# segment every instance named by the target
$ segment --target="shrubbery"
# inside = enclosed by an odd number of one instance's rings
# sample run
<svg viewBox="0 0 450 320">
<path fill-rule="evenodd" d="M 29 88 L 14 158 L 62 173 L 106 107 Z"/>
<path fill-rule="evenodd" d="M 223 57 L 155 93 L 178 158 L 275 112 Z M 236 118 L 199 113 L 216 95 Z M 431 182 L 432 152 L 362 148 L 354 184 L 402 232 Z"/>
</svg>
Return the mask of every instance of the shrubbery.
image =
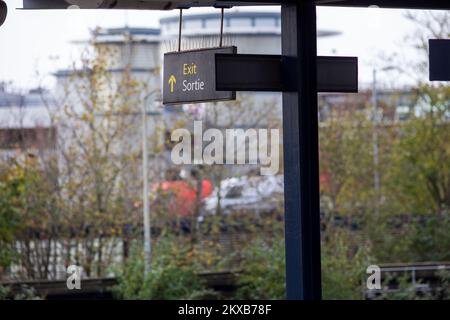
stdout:
<svg viewBox="0 0 450 320">
<path fill-rule="evenodd" d="M 285 299 L 285 262 L 284 237 L 277 237 L 272 241 L 268 242 L 263 239 L 256 239 L 245 248 L 240 255 L 241 260 L 240 267 L 241 272 L 238 276 L 238 288 L 236 294 L 236 298 L 241 299 Z"/>
<path fill-rule="evenodd" d="M 149 273 L 144 277 L 144 260 L 142 248 L 136 245 L 132 250 L 130 256 L 122 268 L 116 271 L 119 283 L 115 288 L 115 293 L 117 298 L 130 299 L 200 299 L 205 297 L 212 298 L 216 296 L 216 294 L 207 289 L 204 282 L 197 274 L 202 270 L 200 261 L 190 245 L 186 243 L 176 241 L 176 238 L 162 236 L 156 243 Z"/>
</svg>

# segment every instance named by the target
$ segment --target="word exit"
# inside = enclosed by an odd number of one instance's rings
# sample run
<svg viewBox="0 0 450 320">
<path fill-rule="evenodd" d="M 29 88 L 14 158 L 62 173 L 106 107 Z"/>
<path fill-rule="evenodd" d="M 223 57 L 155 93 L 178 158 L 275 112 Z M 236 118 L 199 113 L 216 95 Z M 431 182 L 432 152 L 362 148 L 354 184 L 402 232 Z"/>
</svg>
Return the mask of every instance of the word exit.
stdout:
<svg viewBox="0 0 450 320">
<path fill-rule="evenodd" d="M 197 65 L 194 63 L 188 64 L 184 63 L 186 64 L 183 64 L 183 75 L 195 75 L 197 72 Z"/>
</svg>

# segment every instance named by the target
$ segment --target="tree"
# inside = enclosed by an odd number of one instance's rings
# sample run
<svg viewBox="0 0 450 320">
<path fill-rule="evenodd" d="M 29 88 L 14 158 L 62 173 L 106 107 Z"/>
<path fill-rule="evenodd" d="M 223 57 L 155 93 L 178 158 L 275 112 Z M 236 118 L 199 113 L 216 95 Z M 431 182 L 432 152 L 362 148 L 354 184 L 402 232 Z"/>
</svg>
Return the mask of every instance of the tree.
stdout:
<svg viewBox="0 0 450 320">
<path fill-rule="evenodd" d="M 14 197 L 4 199 L 9 205 L 5 210 L 10 214 L 17 211 L 22 223 L 17 230 L 11 229 L 12 235 L 4 234 L 5 239 L 13 239 L 18 245 L 14 252 L 17 256 L 15 276 L 28 279 L 53 279 L 65 276 L 66 266 L 76 264 L 81 265 L 86 276 L 105 276 L 110 266 L 126 254 L 128 237 L 140 235 L 142 215 L 137 204 L 141 196 L 141 181 L 139 161 L 141 157 L 140 138 L 140 126 L 141 106 L 150 89 L 132 75 L 127 67 L 119 75 L 109 71 L 111 53 L 108 48 L 94 46 L 94 50 L 83 53 L 80 64 L 70 72 L 60 96 L 54 101 L 47 101 L 53 127 L 58 131 L 54 148 L 47 150 L 30 150 L 24 147 L 25 153 L 33 155 L 17 165 L 23 172 L 23 186 L 19 195 L 20 201 L 16 206 Z M 14 183 L 9 181 L 5 186 L 13 193 Z"/>
<path fill-rule="evenodd" d="M 0 169 L 0 231 L 0 279 L 5 268 L 9 267 L 11 263 L 15 260 L 15 252 L 13 246 L 16 233 L 20 226 L 21 221 L 20 210 L 23 206 L 23 200 L 22 196 L 25 182 L 23 172 L 19 166 L 12 164 L 9 166 L 2 166 Z"/>
</svg>

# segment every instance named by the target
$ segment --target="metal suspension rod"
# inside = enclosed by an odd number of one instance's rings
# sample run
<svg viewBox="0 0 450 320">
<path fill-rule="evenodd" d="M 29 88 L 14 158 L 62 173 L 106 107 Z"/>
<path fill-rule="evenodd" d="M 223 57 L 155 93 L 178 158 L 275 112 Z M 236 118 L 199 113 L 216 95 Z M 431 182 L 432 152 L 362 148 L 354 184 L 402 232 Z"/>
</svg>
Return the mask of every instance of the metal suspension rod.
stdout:
<svg viewBox="0 0 450 320">
<path fill-rule="evenodd" d="M 182 25 L 182 10 L 184 9 L 180 9 L 179 22 L 179 27 L 178 44 L 178 52 L 182 51 L 181 50 L 181 41 Z"/>
<path fill-rule="evenodd" d="M 223 32 L 224 16 L 224 8 L 221 8 L 221 17 L 220 34 L 220 38 L 219 47 L 222 47 L 223 39 Z"/>
</svg>

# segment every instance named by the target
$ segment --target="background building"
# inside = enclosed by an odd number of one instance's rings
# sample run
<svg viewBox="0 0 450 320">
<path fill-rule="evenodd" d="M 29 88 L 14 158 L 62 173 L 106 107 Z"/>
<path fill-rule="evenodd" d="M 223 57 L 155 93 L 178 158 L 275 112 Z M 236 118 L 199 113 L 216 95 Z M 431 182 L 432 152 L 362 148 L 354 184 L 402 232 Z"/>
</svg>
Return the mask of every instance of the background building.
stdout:
<svg viewBox="0 0 450 320">
<path fill-rule="evenodd" d="M 3 83 L 0 83 L 0 157 L 5 160 L 8 158 L 15 158 L 23 151 L 30 155 L 39 152 L 47 152 L 55 149 L 57 130 L 52 123 L 49 107 L 44 101 L 51 102 L 51 94 L 44 89 L 40 88 L 34 89 L 24 93 L 18 92 Z"/>
<path fill-rule="evenodd" d="M 208 103 L 179 106 L 161 106 L 161 86 L 163 57 L 163 53 L 178 50 L 179 15 L 160 19 L 160 28 L 141 28 L 129 27 L 106 29 L 99 28 L 93 32 L 93 44 L 96 49 L 107 51 L 108 59 L 107 69 L 116 84 L 120 84 L 125 71 L 129 72 L 131 77 L 146 84 L 140 98 L 145 105 L 147 112 L 149 145 L 150 168 L 158 167 L 157 172 L 162 173 L 171 166 L 169 145 L 163 152 L 156 155 L 151 151 L 166 143 L 174 126 L 183 122 L 185 127 L 190 128 L 194 119 L 203 119 L 205 126 L 220 128 L 241 128 L 276 127 L 281 129 L 281 93 L 238 93 L 237 100 L 218 104 Z M 224 23 L 223 46 L 236 46 L 239 53 L 281 54 L 281 29 L 279 12 L 242 12 L 229 10 L 225 12 Z M 209 13 L 207 14 L 188 14 L 183 17 L 181 50 L 186 50 L 219 46 L 220 13 Z M 73 76 L 76 69 L 58 71 L 55 75 L 57 79 L 56 95 L 63 99 L 78 100 L 75 90 L 67 87 L 74 85 Z M 134 134 L 127 140 L 133 142 L 136 148 L 140 148 L 141 127 L 138 125 Z M 318 37 L 333 36 L 339 34 L 335 31 L 318 31 Z M 232 175 L 251 168 L 242 167 L 232 169 Z M 137 108 L 134 115 L 135 121 L 142 121 L 135 117 L 141 111 Z M 74 44 L 89 45 L 86 40 Z M 105 89 L 115 91 L 117 87 Z"/>
<path fill-rule="evenodd" d="M 138 98 L 147 110 L 149 144 L 150 167 L 165 166 L 156 170 L 163 173 L 170 164 L 170 147 L 157 155 L 151 151 L 166 143 L 174 126 L 184 121 L 186 128 L 192 126 L 192 122 L 186 119 L 203 119 L 205 126 L 220 128 L 232 127 L 236 128 L 281 127 L 281 94 L 269 92 L 237 93 L 237 100 L 218 104 L 208 103 L 179 106 L 161 106 L 161 86 L 163 57 L 163 53 L 178 50 L 179 15 L 175 15 L 160 19 L 160 28 L 149 28 L 125 27 L 104 29 L 100 27 L 94 31 L 92 40 L 76 41 L 72 43 L 88 48 L 90 42 L 98 50 L 104 51 L 108 58 L 106 69 L 113 82 L 118 85 L 106 88 L 104 94 L 117 91 L 125 72 L 132 78 L 146 84 Z M 0 88 L 0 111 L 2 115 L 0 124 L 4 138 L 3 148 L 11 148 L 20 135 L 12 131 L 22 127 L 28 140 L 36 134 L 30 128 L 39 129 L 40 134 L 51 127 L 49 111 L 52 106 L 58 109 L 62 101 L 71 101 L 75 105 L 81 105 L 80 98 L 73 86 L 79 85 L 73 77 L 76 72 L 83 72 L 83 65 L 56 72 L 57 86 L 52 94 L 41 89 L 32 90 L 26 94 L 14 94 L 6 91 L 5 87 Z M 223 46 L 236 46 L 239 53 L 281 54 L 281 18 L 279 12 L 238 11 L 226 10 L 224 18 Z M 183 15 L 181 49 L 186 50 L 208 47 L 215 47 L 219 46 L 220 20 L 220 13 L 203 13 Z M 392 121 L 404 120 L 413 108 L 409 91 L 401 93 L 381 90 L 379 96 L 384 116 Z M 356 96 L 347 94 L 320 94 L 320 121 L 326 120 L 328 111 L 335 108 L 345 108 L 347 104 L 357 104 L 362 110 L 370 99 L 370 92 Z M 128 148 L 140 148 L 142 106 L 137 106 L 129 118 L 136 123 L 136 129 L 127 140 Z M 318 30 L 318 38 L 340 35 L 339 31 L 329 30 Z M 52 128 L 49 138 L 54 140 L 57 132 L 63 136 L 62 129 Z M 51 140 L 48 145 L 54 145 Z"/>
</svg>

